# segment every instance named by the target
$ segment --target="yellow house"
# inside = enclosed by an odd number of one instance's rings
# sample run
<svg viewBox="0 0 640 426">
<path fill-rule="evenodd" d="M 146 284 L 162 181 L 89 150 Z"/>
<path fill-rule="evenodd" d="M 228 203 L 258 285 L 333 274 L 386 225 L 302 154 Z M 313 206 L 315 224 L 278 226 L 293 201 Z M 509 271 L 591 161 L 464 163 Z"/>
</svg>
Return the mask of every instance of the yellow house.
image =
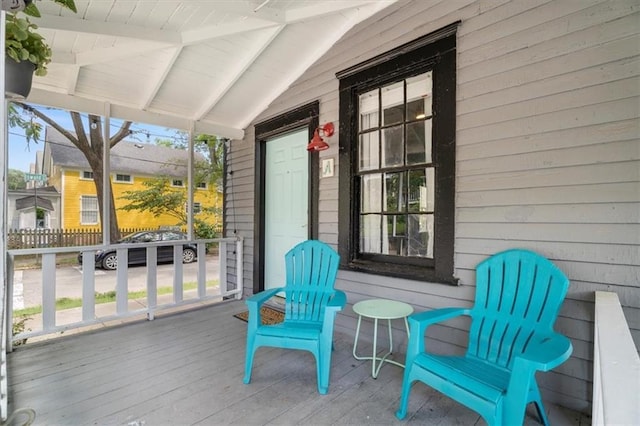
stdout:
<svg viewBox="0 0 640 426">
<path fill-rule="evenodd" d="M 125 193 L 146 189 L 145 182 L 165 176 L 170 182 L 168 190 L 187 192 L 187 151 L 144 143 L 136 143 L 123 140 L 110 150 L 111 181 L 119 229 L 137 228 L 156 229 L 160 227 L 182 225 L 175 216 L 164 214 L 157 217 L 146 211 L 125 211 L 121 208 L 130 202 L 121 198 Z M 60 192 L 61 199 L 59 216 L 62 229 L 100 230 L 100 219 L 97 194 L 92 171 L 84 154 L 65 137 L 52 127 L 47 127 L 45 133 L 45 144 L 42 167 L 42 172 L 48 176 L 48 182 Z M 194 191 L 194 209 L 195 217 L 215 226 L 221 223 L 221 218 L 214 214 L 207 213 L 207 208 L 222 206 L 222 195 L 215 186 L 207 182 L 198 182 Z"/>
</svg>

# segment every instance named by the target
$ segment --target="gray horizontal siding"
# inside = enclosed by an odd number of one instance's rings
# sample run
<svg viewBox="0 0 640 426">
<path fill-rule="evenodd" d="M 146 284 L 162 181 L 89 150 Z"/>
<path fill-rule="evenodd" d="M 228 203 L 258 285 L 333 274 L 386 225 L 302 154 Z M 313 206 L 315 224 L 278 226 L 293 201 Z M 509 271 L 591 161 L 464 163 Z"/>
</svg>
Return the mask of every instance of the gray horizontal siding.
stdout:
<svg viewBox="0 0 640 426">
<path fill-rule="evenodd" d="M 462 285 L 458 287 L 340 271 L 337 286 L 347 292 L 349 305 L 376 296 L 408 301 L 418 310 L 473 304 L 476 264 L 491 254 L 512 247 L 530 248 L 550 258 L 570 277 L 571 285 L 556 328 L 573 339 L 574 353 L 570 360 L 552 372 L 539 376 L 544 397 L 575 409 L 588 411 L 591 398 L 594 290 L 617 291 L 636 343 L 640 347 L 640 69 L 640 4 L 634 0 L 430 1 L 399 1 L 351 30 L 263 113 L 256 123 L 317 99 L 320 103 L 320 123 L 331 122 L 338 125 L 338 84 L 335 73 L 458 20 L 457 129 L 455 271 Z M 231 167 L 238 169 L 231 201 L 226 207 L 228 226 L 235 201 L 237 225 L 248 238 L 252 238 L 254 139 L 252 124 L 244 141 L 234 141 Z M 338 203 L 338 175 L 319 181 L 319 239 L 337 245 Z M 433 350 L 463 350 L 468 325 L 461 319 L 429 330 Z M 339 330 L 353 333 L 356 318 L 349 306 L 337 320 Z M 319 154 L 338 161 L 338 137 L 329 138 L 330 149 Z M 245 285 L 250 292 L 253 284 L 249 281 Z"/>
</svg>

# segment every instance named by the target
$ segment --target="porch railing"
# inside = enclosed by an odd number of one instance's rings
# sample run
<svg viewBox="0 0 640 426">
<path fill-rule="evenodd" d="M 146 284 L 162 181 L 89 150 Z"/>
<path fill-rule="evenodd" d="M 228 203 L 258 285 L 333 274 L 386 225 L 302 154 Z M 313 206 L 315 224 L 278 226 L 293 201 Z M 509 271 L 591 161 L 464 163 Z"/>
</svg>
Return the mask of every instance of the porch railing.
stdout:
<svg viewBox="0 0 640 426">
<path fill-rule="evenodd" d="M 628 425 L 637 424 L 640 419 L 640 360 L 619 301 L 617 293 L 597 291 L 595 295 L 594 361 L 592 425 Z"/>
<path fill-rule="evenodd" d="M 156 243 L 132 244 L 120 244 L 108 246 L 91 246 L 12 250 L 8 252 L 7 276 L 8 280 L 7 303 L 7 311 L 8 335 L 7 350 L 11 352 L 13 342 L 44 335 L 76 329 L 134 316 L 145 315 L 149 320 L 153 320 L 156 312 L 180 306 L 233 297 L 237 299 L 242 299 L 242 280 L 243 239 L 239 238 L 219 238 L 193 241 L 197 246 L 197 278 L 195 288 L 185 297 L 183 277 L 182 248 L 184 240 Z M 11 326 L 13 322 L 14 278 L 14 258 L 19 255 L 41 255 L 41 314 L 37 315 L 38 324 L 35 331 L 22 331 L 11 337 Z M 58 323 L 56 305 L 56 256 L 61 254 L 82 252 L 81 287 L 81 313 L 79 320 L 62 324 Z M 95 254 L 97 250 L 116 249 L 118 257 L 115 288 L 115 312 L 102 316 L 96 312 Z M 128 282 L 128 249 L 146 247 L 146 291 L 142 298 L 142 303 L 130 304 Z M 158 287 L 157 246 L 173 245 L 173 276 L 170 300 L 158 300 Z M 206 245 L 218 244 L 218 252 L 219 272 L 217 277 L 207 277 L 207 266 Z M 232 284 L 228 279 L 228 253 L 235 253 L 235 280 Z M 215 290 L 207 286 L 207 282 L 215 279 L 219 282 Z"/>
</svg>

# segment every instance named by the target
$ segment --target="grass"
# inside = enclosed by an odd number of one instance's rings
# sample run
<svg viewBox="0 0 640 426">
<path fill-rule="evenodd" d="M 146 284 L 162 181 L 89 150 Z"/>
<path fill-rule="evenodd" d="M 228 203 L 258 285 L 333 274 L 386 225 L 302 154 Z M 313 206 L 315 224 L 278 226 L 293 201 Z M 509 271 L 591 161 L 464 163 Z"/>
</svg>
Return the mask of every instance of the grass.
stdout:
<svg viewBox="0 0 640 426">
<path fill-rule="evenodd" d="M 42 266 L 41 255 L 19 255 L 14 257 L 15 266 L 14 266 L 16 270 L 25 269 L 36 269 Z M 73 266 L 78 264 L 77 253 L 60 253 L 56 255 L 56 266 Z"/>
<path fill-rule="evenodd" d="M 82 306 L 82 298 L 60 298 L 56 300 L 56 311 L 75 308 Z M 116 291 L 110 291 L 105 293 L 96 293 L 95 298 L 95 304 L 111 303 L 116 301 Z M 40 305 L 14 311 L 14 317 L 19 317 L 33 315 L 42 313 L 42 306 Z M 128 300 L 146 298 L 147 294 L 147 290 L 142 290 L 140 291 L 133 291 L 128 293 Z M 160 287 L 156 290 L 158 295 L 171 294 L 173 291 L 173 287 L 167 286 L 165 287 Z M 193 282 L 183 284 L 184 291 L 197 289 L 197 283 Z M 213 287 L 218 285 L 218 280 L 211 280 L 206 283 L 206 287 Z"/>
</svg>

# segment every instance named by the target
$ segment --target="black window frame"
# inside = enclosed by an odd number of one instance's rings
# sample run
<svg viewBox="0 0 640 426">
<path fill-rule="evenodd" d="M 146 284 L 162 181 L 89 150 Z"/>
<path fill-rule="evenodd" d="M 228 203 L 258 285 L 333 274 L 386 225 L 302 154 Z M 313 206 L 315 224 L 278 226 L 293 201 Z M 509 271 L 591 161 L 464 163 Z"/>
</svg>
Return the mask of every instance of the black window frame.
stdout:
<svg viewBox="0 0 640 426">
<path fill-rule="evenodd" d="M 341 256 L 341 269 L 433 282 L 458 284 L 454 274 L 455 174 L 456 84 L 456 31 L 459 23 L 455 23 L 336 74 L 340 86 L 339 105 L 340 122 L 339 131 L 339 236 L 339 252 Z M 360 232 L 359 228 L 360 196 L 357 155 L 359 111 L 358 96 L 371 90 L 424 73 L 433 70 L 433 102 L 432 153 L 435 166 L 435 181 L 434 254 L 433 259 L 366 253 L 359 252 Z"/>
</svg>

